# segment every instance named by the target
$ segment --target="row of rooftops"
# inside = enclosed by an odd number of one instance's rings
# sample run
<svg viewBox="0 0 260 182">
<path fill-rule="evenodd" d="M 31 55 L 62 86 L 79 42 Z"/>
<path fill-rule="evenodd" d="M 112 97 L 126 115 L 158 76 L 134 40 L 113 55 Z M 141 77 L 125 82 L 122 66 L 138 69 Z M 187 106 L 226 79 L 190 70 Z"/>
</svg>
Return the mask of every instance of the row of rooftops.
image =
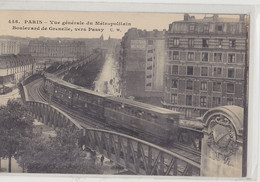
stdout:
<svg viewBox="0 0 260 182">
<path fill-rule="evenodd" d="M 166 31 L 165 29 L 162 31 L 158 31 L 160 30 L 155 29 L 152 31 L 143 30 L 135 28 L 132 28 L 127 31 L 129 32 L 126 32 L 126 35 L 130 36 L 134 38 L 139 37 L 139 38 L 143 37 L 144 38 L 151 37 L 155 38 L 153 37 L 162 37 L 166 35 Z"/>
<path fill-rule="evenodd" d="M 218 22 L 244 22 L 246 18 L 246 15 L 242 14 L 240 15 L 235 16 L 237 17 L 228 17 L 230 18 L 225 17 L 221 17 L 217 14 L 213 14 L 212 16 L 205 16 L 204 18 L 200 19 L 196 19 L 195 16 L 190 16 L 190 15 L 186 13 L 185 15 L 184 13 L 184 20 L 178 21 L 174 21 L 177 22 L 203 22 L 208 23 L 213 22 L 211 23 Z"/>
<path fill-rule="evenodd" d="M 35 62 L 35 60 L 31 55 L 27 54 L 24 55 L 20 54 L 16 55 L 12 54 L 3 54 L 5 55 L 0 55 L 0 68 L 4 69 L 9 68 L 22 66 L 34 64 Z"/>
<path fill-rule="evenodd" d="M 237 24 L 241 24 L 246 25 L 246 15 L 238 15 L 236 16 L 234 15 L 227 18 L 228 17 L 220 17 L 219 15 L 215 14 L 211 16 L 205 16 L 204 18 L 200 19 L 196 19 L 195 16 L 191 16 L 188 14 L 184 14 L 184 19 L 179 21 L 175 21 L 170 24 L 169 23 L 169 28 L 167 32 L 166 28 L 161 31 L 155 29 L 151 31 L 143 30 L 135 28 L 132 28 L 128 30 L 129 31 L 125 33 L 125 36 L 131 39 L 132 38 L 150 38 L 148 37 L 154 38 L 159 37 L 157 38 L 163 37 L 167 35 L 167 33 L 170 33 L 172 30 L 173 25 L 177 23 L 185 23 L 204 24 L 208 24 L 212 23 L 213 24 L 222 23 Z"/>
<path fill-rule="evenodd" d="M 29 46 L 35 46 L 35 44 L 40 45 L 44 45 L 49 46 L 53 45 L 58 46 L 86 46 L 85 42 L 84 41 L 70 40 L 44 40 L 34 39 L 29 42 Z"/>
</svg>

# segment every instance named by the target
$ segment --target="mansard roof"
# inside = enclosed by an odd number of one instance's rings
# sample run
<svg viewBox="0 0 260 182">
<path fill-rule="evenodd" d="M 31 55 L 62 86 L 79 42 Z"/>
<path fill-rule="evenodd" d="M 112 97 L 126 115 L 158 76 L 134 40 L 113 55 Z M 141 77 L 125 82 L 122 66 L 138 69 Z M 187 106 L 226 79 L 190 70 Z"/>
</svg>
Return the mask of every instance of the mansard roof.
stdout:
<svg viewBox="0 0 260 182">
<path fill-rule="evenodd" d="M 28 65 L 35 63 L 35 60 L 31 55 L 27 54 L 24 55 L 20 54 L 16 55 L 12 54 L 3 54 L 5 55 L 0 55 L 0 68 L 8 68 L 17 67 L 21 66 Z"/>
</svg>

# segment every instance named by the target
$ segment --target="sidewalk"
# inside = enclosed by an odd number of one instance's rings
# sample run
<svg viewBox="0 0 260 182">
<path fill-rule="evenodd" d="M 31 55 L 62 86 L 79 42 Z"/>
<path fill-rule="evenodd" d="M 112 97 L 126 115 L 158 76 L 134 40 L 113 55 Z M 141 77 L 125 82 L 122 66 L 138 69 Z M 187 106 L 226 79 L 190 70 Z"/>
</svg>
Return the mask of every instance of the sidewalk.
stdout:
<svg viewBox="0 0 260 182">
<path fill-rule="evenodd" d="M 11 99 L 21 98 L 20 97 L 20 96 L 18 88 L 14 89 L 13 91 L 3 95 L 0 95 L 0 105 L 6 105 L 8 100 Z"/>
<path fill-rule="evenodd" d="M 22 169 L 18 164 L 14 158 L 12 158 L 11 163 L 11 172 L 14 173 L 22 173 L 23 170 Z M 8 159 L 1 159 L 1 167 L 0 172 L 3 173 L 8 173 Z"/>
</svg>

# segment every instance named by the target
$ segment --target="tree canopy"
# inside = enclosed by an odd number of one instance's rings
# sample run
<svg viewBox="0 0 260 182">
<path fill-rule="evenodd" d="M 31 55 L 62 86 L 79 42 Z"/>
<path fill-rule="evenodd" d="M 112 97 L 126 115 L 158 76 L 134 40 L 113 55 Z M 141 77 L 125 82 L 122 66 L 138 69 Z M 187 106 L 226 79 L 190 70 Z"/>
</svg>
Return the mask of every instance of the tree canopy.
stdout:
<svg viewBox="0 0 260 182">
<path fill-rule="evenodd" d="M 1 145 L 0 152 L 0 157 L 7 158 L 9 158 L 9 172 L 11 172 L 11 167 L 10 165 L 11 161 L 10 161 L 12 157 L 16 156 L 18 150 L 20 146 L 22 146 L 25 138 L 30 138 L 32 134 L 32 118 L 27 114 L 27 110 L 19 101 L 15 100 L 8 100 L 7 105 L 3 106 L 0 106 L 0 147 Z"/>
<path fill-rule="evenodd" d="M 67 173 L 90 174 L 95 174 L 100 173 L 100 169 L 95 164 L 92 159 L 86 159 L 86 152 L 81 150 L 78 143 L 80 135 L 79 131 L 68 128 L 56 129 L 56 136 L 46 137 L 33 128 L 33 119 L 28 114 L 26 107 L 16 100 L 9 100 L 6 106 L 0 106 L 0 157 L 9 158 L 9 172 L 11 172 L 11 158 L 14 156 L 19 164 L 30 173 Z"/>
<path fill-rule="evenodd" d="M 23 164 L 27 168 L 27 172 L 32 173 L 67 173 L 90 174 L 96 174 L 101 172 L 97 167 L 91 160 L 86 158 L 86 153 L 80 149 L 78 145 L 78 141 L 79 133 L 68 128 L 64 128 L 56 131 L 57 136 L 53 137 L 50 136 L 47 140 L 38 135 L 30 140 L 28 140 L 22 151 L 18 163 Z"/>
</svg>

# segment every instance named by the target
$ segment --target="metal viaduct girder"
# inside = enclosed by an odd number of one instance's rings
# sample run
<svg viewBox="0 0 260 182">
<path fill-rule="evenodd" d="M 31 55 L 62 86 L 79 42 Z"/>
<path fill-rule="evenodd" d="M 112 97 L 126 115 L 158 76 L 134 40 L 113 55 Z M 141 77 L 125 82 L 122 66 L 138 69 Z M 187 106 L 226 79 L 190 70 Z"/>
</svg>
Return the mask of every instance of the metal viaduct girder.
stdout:
<svg viewBox="0 0 260 182">
<path fill-rule="evenodd" d="M 81 144 L 84 146 L 96 151 L 126 168 L 136 174 L 147 175 L 161 175 L 184 176 L 200 176 L 200 165 L 182 156 L 150 143 L 130 136 L 115 132 L 97 129 L 83 129 Z"/>
<path fill-rule="evenodd" d="M 192 176 L 200 174 L 200 165 L 180 155 L 173 153 L 153 144 L 130 136 L 115 132 L 105 130 L 89 128 L 87 129 L 83 129 L 78 122 L 65 113 L 54 106 L 46 103 L 33 101 L 25 101 L 33 117 L 37 118 L 41 122 L 53 128 L 70 127 L 81 130 L 82 136 L 80 140 L 80 145 L 94 150 L 136 174 L 157 175 Z"/>
</svg>

